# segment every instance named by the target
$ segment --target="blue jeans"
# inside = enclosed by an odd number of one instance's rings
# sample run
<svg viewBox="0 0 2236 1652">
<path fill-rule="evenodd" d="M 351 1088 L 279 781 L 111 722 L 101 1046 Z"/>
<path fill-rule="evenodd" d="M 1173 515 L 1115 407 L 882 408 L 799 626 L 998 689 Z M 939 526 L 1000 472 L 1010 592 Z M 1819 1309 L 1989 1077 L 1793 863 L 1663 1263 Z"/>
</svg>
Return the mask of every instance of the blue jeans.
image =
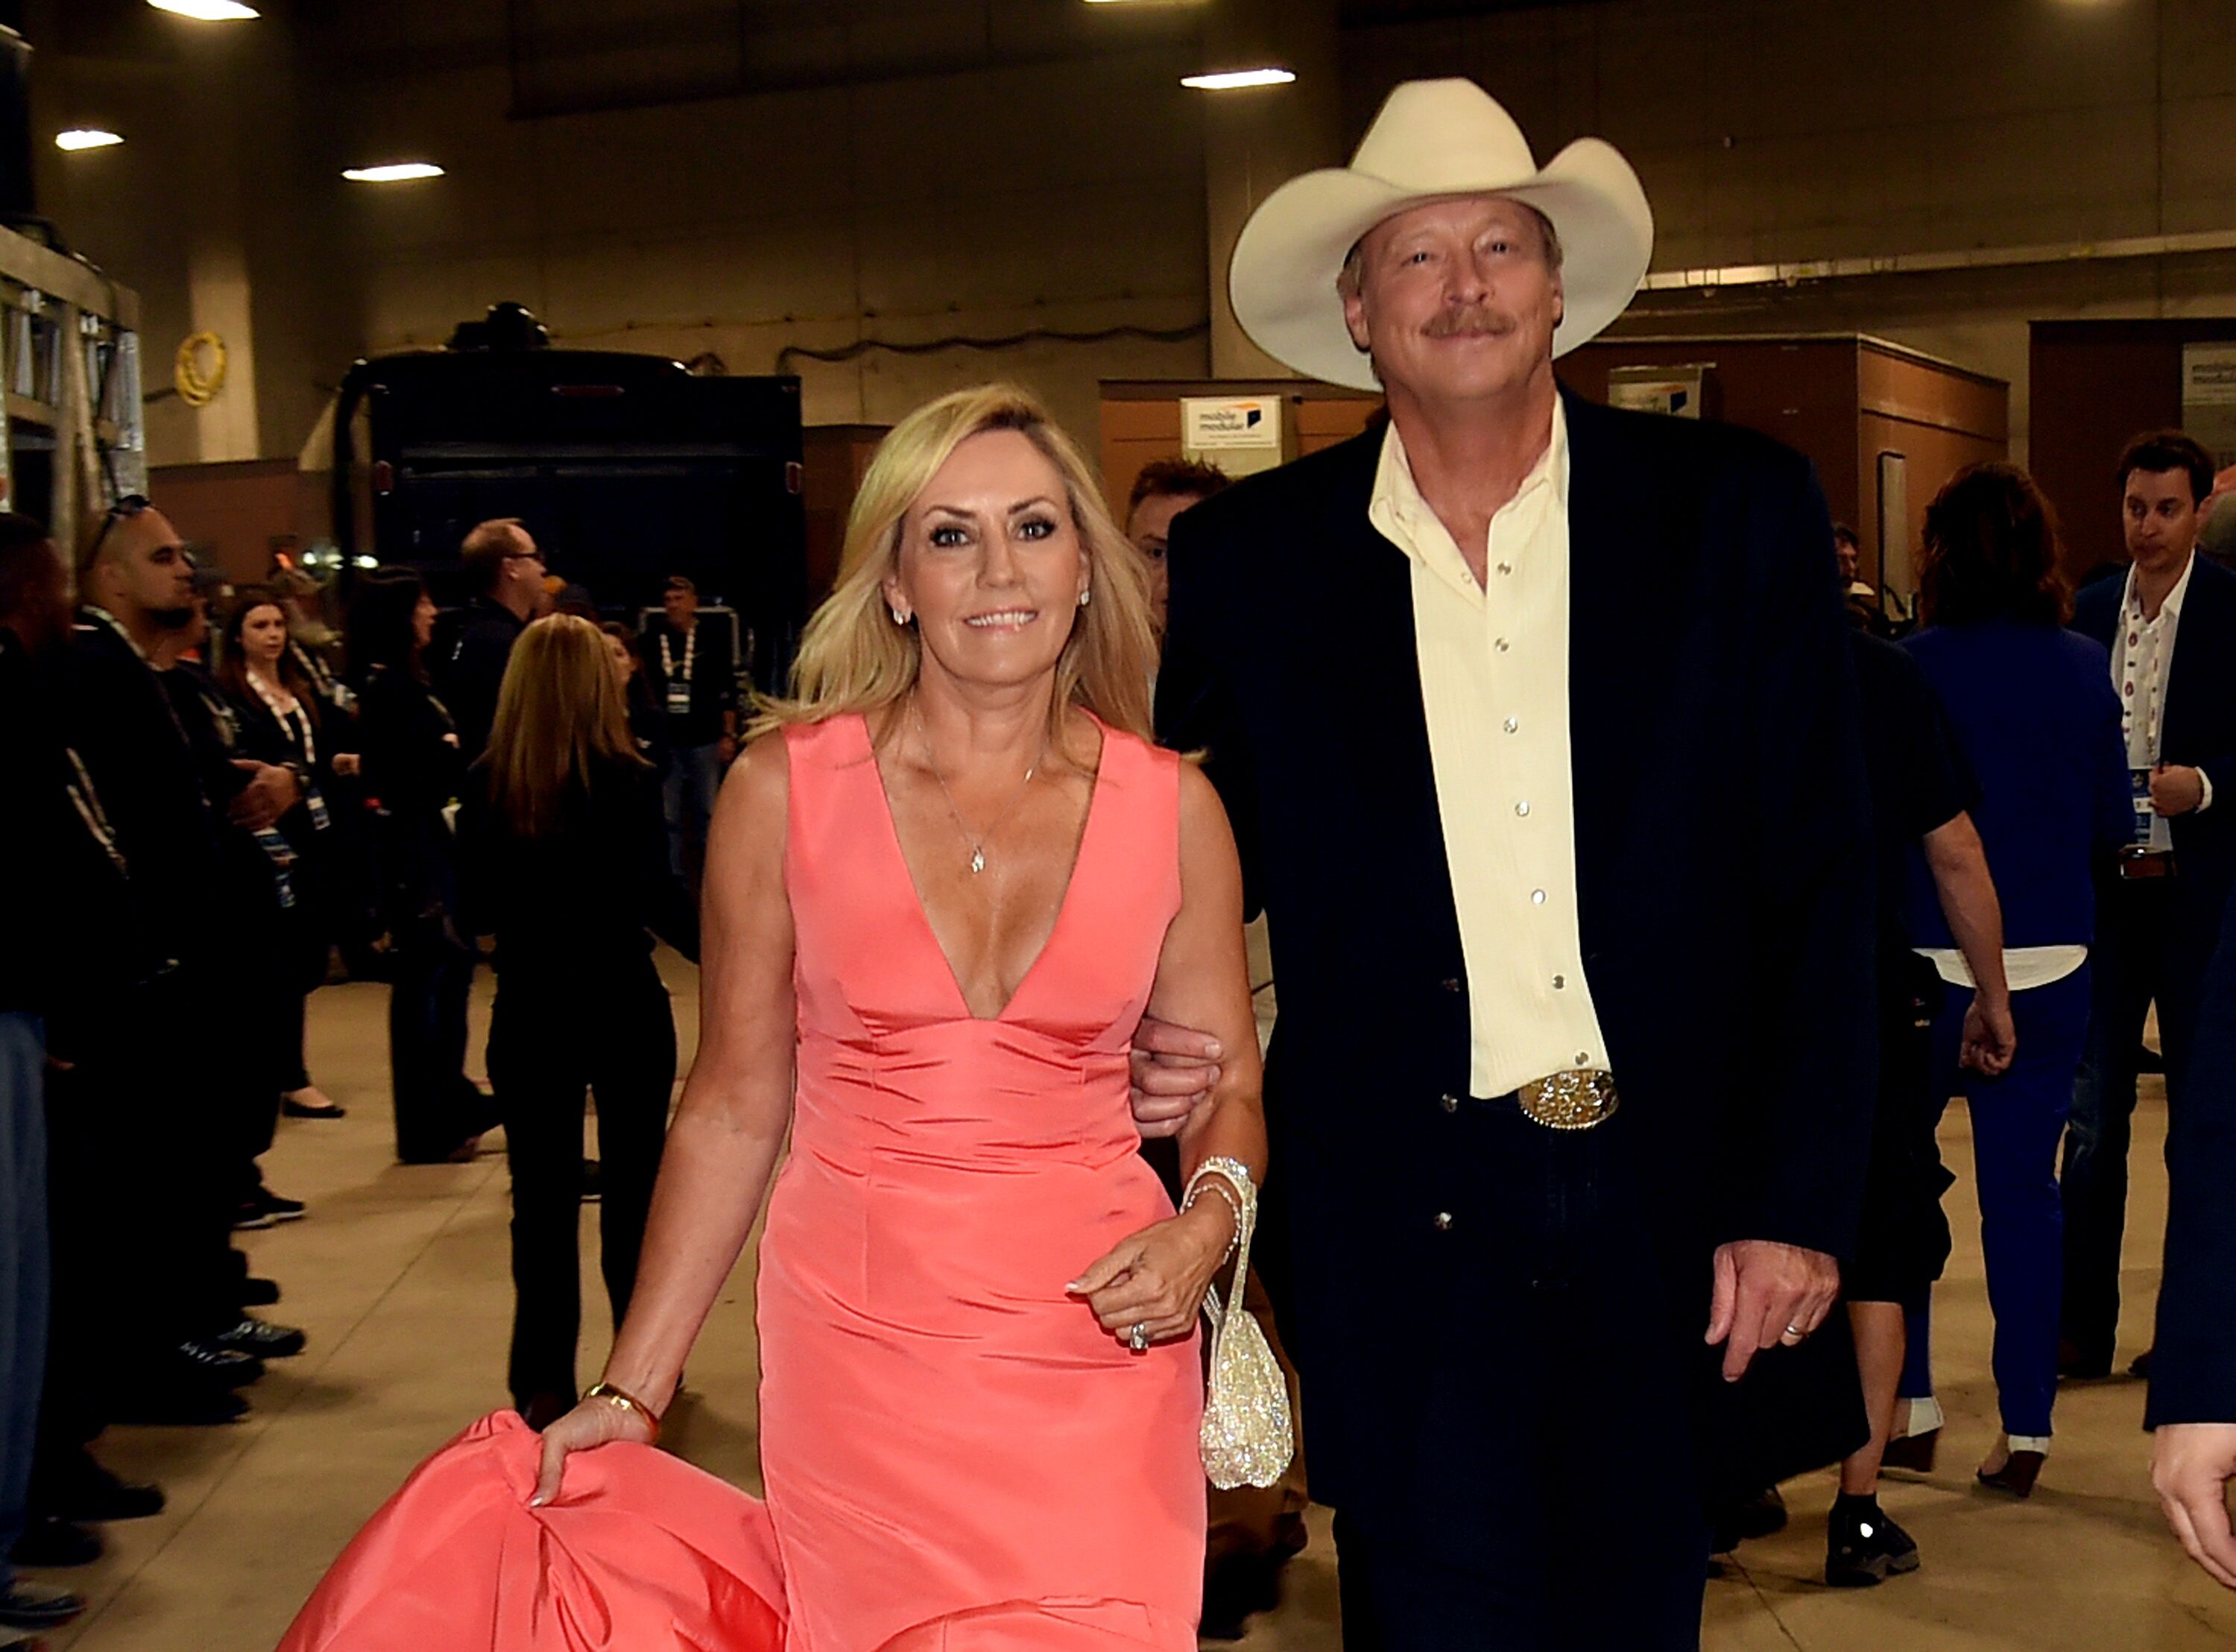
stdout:
<svg viewBox="0 0 2236 1652">
<path fill-rule="evenodd" d="M 13 1580 L 8 1555 L 23 1531 L 46 1357 L 49 1290 L 44 1085 L 45 1042 L 42 1019 L 21 1012 L 0 1012 L 0 1588 Z"/>
<path fill-rule="evenodd" d="M 1995 1324 L 1992 1360 L 2003 1429 L 2011 1435 L 2049 1437 L 2055 1389 L 2063 1259 L 2063 1216 L 2056 1171 L 2058 1150 L 2088 1031 L 2091 993 L 2090 968 L 2085 965 L 2072 976 L 2013 995 L 2018 1052 L 2010 1071 L 1995 1079 L 1956 1066 L 1963 1019 L 1975 994 L 1952 989 L 1934 1028 L 1938 1117 L 1949 1093 L 1961 1086 L 1970 1108 L 1988 1292 Z M 1930 1295 L 1909 1302 L 1909 1350 L 1899 1393 L 1907 1399 L 1930 1396 Z"/>
<path fill-rule="evenodd" d="M 703 869 L 707 829 L 723 775 L 719 742 L 675 748 L 663 785 L 663 810 L 668 828 L 671 870 L 696 894 Z"/>
</svg>

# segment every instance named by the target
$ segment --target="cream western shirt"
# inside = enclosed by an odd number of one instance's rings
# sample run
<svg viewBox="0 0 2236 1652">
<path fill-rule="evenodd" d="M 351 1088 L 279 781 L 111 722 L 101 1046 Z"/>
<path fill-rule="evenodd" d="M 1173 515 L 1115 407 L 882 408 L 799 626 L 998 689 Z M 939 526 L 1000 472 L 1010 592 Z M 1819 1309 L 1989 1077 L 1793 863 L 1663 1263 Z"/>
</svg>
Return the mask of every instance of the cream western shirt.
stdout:
<svg viewBox="0 0 2236 1652">
<path fill-rule="evenodd" d="M 1485 587 L 1477 585 L 1455 540 L 1419 493 L 1395 424 L 1386 433 L 1369 511 L 1371 525 L 1408 556 L 1424 710 L 1470 993 L 1472 1094 L 1490 1098 L 1562 1069 L 1608 1065 L 1582 959 L 1576 889 L 1568 696 L 1569 596 L 1568 451 L 1564 413 L 1556 403 L 1549 449 L 1512 498 L 1491 521 Z"/>
</svg>

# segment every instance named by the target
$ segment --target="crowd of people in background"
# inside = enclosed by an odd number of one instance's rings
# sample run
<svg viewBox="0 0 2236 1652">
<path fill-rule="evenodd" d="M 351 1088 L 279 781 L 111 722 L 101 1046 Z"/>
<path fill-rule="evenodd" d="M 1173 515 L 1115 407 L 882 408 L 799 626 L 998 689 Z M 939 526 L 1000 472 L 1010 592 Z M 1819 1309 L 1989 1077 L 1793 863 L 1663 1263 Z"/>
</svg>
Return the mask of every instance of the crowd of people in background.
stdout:
<svg viewBox="0 0 2236 1652">
<path fill-rule="evenodd" d="M 81 1565 L 102 1553 L 101 1523 L 159 1512 L 163 1492 L 109 1472 L 90 1448 L 108 1424 L 217 1425 L 242 1419 L 266 1362 L 300 1353 L 305 1334 L 262 1316 L 281 1286 L 252 1274 L 230 1235 L 303 1218 L 305 1205 L 266 1184 L 260 1163 L 279 1131 L 345 1116 L 310 1072 L 304 1019 L 309 994 L 342 975 L 386 980 L 397 1158 L 409 1164 L 464 1161 L 503 1123 L 516 1192 L 516 1404 L 533 1418 L 574 1402 L 577 1203 L 602 1196 L 604 1268 L 616 1319 L 626 1302 L 675 1073 L 675 1035 L 646 927 L 695 956 L 695 911 L 683 878 L 699 864 L 714 790 L 735 748 L 737 647 L 680 574 L 642 643 L 627 623 L 574 617 L 587 593 L 556 585 L 520 521 L 483 522 L 461 547 L 473 600 L 445 626 L 419 570 L 381 567 L 356 580 L 342 627 L 329 623 L 321 587 L 290 566 L 237 588 L 199 567 L 163 513 L 135 495 L 114 505 L 70 554 L 31 518 L 0 512 L 0 737 L 16 796 L 3 818 L 13 910 L 0 973 L 0 1177 L 7 1230 L 0 1287 L 0 1627 L 38 1629 L 67 1621 L 82 1603 L 12 1568 Z M 468 1077 L 467 999 L 487 936 L 507 966 L 487 1060 L 494 1087 Z M 585 1093 L 595 1091 L 603 1167 L 581 1153 Z M 549 1034 L 573 1006 L 574 1048 Z"/>
<path fill-rule="evenodd" d="M 22 800 L 1 816 L 13 913 L 0 967 L 0 1180 L 10 1233 L 0 1295 L 0 1625 L 62 1622 L 79 1602 L 10 1571 L 93 1559 L 101 1523 L 159 1511 L 163 1493 L 109 1473 L 90 1450 L 106 1424 L 231 1422 L 268 1361 L 301 1352 L 303 1333 L 259 1315 L 281 1288 L 252 1274 L 228 1235 L 305 1216 L 260 1170 L 280 1124 L 342 1118 L 308 1069 L 305 1001 L 339 972 L 386 980 L 397 1157 L 408 1164 L 464 1161 L 502 1124 L 513 1180 L 513 1402 L 538 1427 L 576 1403 L 577 1204 L 602 1196 L 602 1268 L 615 1323 L 628 1305 L 676 1074 L 677 1036 L 651 937 L 694 957 L 708 819 L 741 732 L 736 639 L 679 574 L 641 633 L 553 579 L 523 522 L 483 522 L 461 546 L 471 601 L 445 621 L 420 570 L 385 566 L 355 580 L 344 633 L 328 622 L 316 584 L 283 566 L 267 584 L 212 589 L 168 518 L 139 497 L 120 500 L 68 559 L 29 518 L 0 513 L 0 762 Z M 1880 1092 L 1862 1236 L 1844 1281 L 1871 1438 L 1845 1462 L 1827 1537 L 1827 1581 L 1865 1586 L 1918 1566 L 1917 1545 L 1876 1502 L 1881 1468 L 1930 1468 L 1943 1419 L 1932 1387 L 1930 1293 L 1951 1249 L 1937 1130 L 1952 1094 L 1968 1101 L 2003 1428 L 1978 1468 L 1983 1486 L 2024 1498 L 2048 1462 L 2057 1384 L 2111 1373 L 2137 1072 L 2162 1066 L 2176 1125 L 2193 1091 L 2236 1076 L 2199 1070 L 2194 1046 L 2236 871 L 2236 817 L 2213 783 L 2236 770 L 2236 574 L 2193 553 L 2215 491 L 2211 458 L 2188 436 L 2165 431 L 2132 443 L 2116 469 L 2132 565 L 2069 592 L 2049 507 L 2022 469 L 1979 464 L 1954 477 L 1926 513 L 1917 617 L 1892 614 L 1861 578 L 1858 536 L 1835 529 L 1835 567 L 1851 613 L 1877 849 Z M 1273 1489 L 1213 1494 L 1204 1632 L 1235 1636 L 1305 1542 L 1301 1465 Z M 1164 629 L 1167 539 L 1175 517 L 1228 485 L 1218 469 L 1175 458 L 1141 472 L 1126 521 Z M 490 938 L 500 979 L 483 1085 L 468 1078 L 467 997 Z M 1770 1490 L 1720 1511 L 1720 1550 L 1783 1523 Z M 601 1158 L 582 1155 L 585 1098 L 595 1096 Z"/>
</svg>

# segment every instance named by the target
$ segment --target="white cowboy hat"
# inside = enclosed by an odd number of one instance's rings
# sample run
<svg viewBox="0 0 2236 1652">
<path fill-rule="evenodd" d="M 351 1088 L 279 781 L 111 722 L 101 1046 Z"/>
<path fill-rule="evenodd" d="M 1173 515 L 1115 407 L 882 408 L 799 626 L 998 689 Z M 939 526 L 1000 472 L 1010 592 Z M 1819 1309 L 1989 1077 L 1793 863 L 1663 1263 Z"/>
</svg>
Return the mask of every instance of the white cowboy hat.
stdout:
<svg viewBox="0 0 2236 1652">
<path fill-rule="evenodd" d="M 1288 366 L 1320 380 L 1368 390 L 1378 386 L 1370 359 L 1352 342 L 1335 284 L 1351 249 L 1375 225 L 1423 201 L 1494 193 L 1523 201 L 1550 220 L 1563 246 L 1564 317 L 1552 341 L 1557 357 L 1602 331 L 1630 303 L 1647 270 L 1653 243 L 1653 216 L 1634 169 L 1613 147 L 1595 138 L 1578 139 L 1541 170 L 1521 129 L 1504 108 L 1470 80 L 1452 78 L 1405 82 L 1392 90 L 1347 168 L 1321 169 L 1289 180 L 1260 204 L 1243 228 L 1230 263 L 1230 295 L 1239 324 L 1263 350 Z"/>
</svg>

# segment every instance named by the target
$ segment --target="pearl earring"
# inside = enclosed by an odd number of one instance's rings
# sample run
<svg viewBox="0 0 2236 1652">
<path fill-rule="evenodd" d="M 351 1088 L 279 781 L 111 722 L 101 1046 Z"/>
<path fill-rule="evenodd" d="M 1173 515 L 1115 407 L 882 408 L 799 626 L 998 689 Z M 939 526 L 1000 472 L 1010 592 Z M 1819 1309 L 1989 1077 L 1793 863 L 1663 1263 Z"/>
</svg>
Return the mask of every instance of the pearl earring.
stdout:
<svg viewBox="0 0 2236 1652">
<path fill-rule="evenodd" d="M 898 626 L 904 626 L 908 622 L 908 617 L 899 607 L 895 607 L 891 610 L 893 623 Z"/>
<path fill-rule="evenodd" d="M 1089 606 L 1091 602 L 1091 587 L 1081 591 L 1078 599 L 1078 606 L 1083 608 Z"/>
</svg>

